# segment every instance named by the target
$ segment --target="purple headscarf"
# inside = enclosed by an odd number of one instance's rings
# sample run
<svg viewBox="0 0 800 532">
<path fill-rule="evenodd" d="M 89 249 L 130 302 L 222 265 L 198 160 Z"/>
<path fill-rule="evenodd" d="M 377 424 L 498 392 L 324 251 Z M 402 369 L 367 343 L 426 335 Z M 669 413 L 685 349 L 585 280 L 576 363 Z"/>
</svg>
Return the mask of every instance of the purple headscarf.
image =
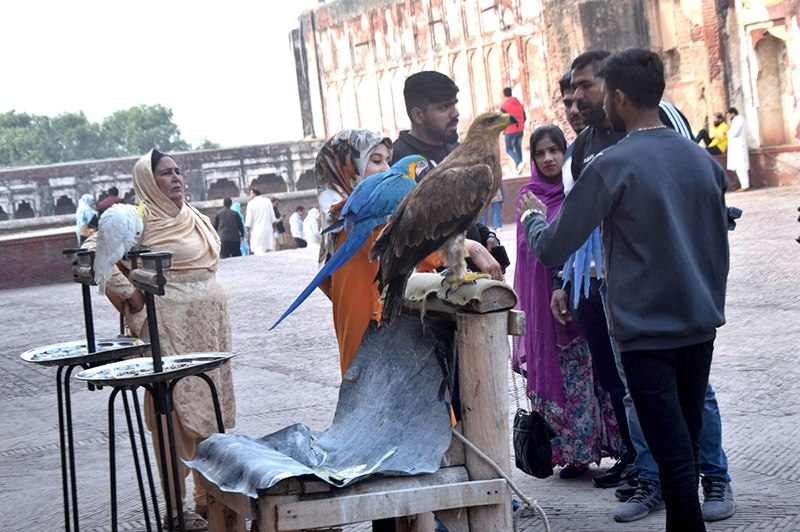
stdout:
<svg viewBox="0 0 800 532">
<path fill-rule="evenodd" d="M 527 393 L 534 392 L 540 397 L 564 406 L 565 400 L 557 346 L 566 346 L 581 334 L 574 321 L 562 326 L 556 321 L 550 309 L 550 303 L 553 283 L 550 269 L 541 264 L 532 254 L 526 242 L 522 225 L 517 216 L 517 254 L 515 270 L 514 288 L 519 298 L 518 309 L 526 313 L 526 334 L 515 340 L 513 355 L 514 368 L 518 369 L 521 364 L 527 373 Z M 520 198 L 527 192 L 531 192 L 547 206 L 547 223 L 551 222 L 560 209 L 564 198 L 563 185 L 560 178 L 553 184 L 549 183 L 541 176 L 532 157 L 531 162 L 532 175 L 530 182 L 521 189 Z"/>
</svg>

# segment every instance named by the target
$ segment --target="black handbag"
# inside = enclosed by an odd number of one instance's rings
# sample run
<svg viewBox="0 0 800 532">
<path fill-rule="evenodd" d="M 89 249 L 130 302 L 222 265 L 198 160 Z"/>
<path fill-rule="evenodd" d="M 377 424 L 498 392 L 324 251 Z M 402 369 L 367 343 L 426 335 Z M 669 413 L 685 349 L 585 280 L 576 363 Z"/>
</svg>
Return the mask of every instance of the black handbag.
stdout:
<svg viewBox="0 0 800 532">
<path fill-rule="evenodd" d="M 526 410 L 520 407 L 516 379 L 513 373 L 513 360 L 509 357 L 512 364 L 512 375 L 517 409 L 514 420 L 514 426 L 513 443 L 516 467 L 522 471 L 535 477 L 545 479 L 553 474 L 552 440 L 556 434 L 539 412 Z M 514 346 L 518 346 L 519 337 L 514 337 Z M 523 384 L 525 384 L 525 373 L 520 367 L 520 372 L 523 376 Z"/>
<path fill-rule="evenodd" d="M 518 407 L 514 420 L 514 429 L 513 442 L 516 467 L 522 471 L 535 477 L 545 479 L 553 474 L 553 463 L 551 439 L 555 437 L 555 433 L 539 412 L 534 411 L 530 412 Z"/>
</svg>

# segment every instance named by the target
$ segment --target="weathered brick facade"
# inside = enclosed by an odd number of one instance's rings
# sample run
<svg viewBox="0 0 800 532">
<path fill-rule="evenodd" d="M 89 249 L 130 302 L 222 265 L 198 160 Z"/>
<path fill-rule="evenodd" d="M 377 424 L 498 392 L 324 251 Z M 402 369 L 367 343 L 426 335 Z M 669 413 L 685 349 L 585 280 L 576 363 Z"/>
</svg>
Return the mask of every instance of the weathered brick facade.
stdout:
<svg viewBox="0 0 800 532">
<path fill-rule="evenodd" d="M 528 129 L 546 123 L 556 123 L 567 129 L 560 103 L 557 82 L 577 54 L 590 49 L 618 50 L 629 45 L 657 50 L 665 63 L 667 78 L 665 99 L 677 105 L 689 119 L 695 131 L 707 126 L 714 113 L 737 105 L 748 121 L 751 147 L 788 144 L 797 146 L 800 136 L 800 31 L 798 27 L 799 0 L 493 0 L 338 0 L 304 13 L 293 36 L 298 63 L 298 76 L 305 132 L 325 138 L 346 127 L 365 127 L 393 136 L 409 126 L 402 95 L 404 79 L 412 73 L 431 68 L 449 75 L 458 83 L 462 133 L 476 114 L 500 107 L 502 87 L 509 86 L 525 105 L 530 119 Z"/>
</svg>

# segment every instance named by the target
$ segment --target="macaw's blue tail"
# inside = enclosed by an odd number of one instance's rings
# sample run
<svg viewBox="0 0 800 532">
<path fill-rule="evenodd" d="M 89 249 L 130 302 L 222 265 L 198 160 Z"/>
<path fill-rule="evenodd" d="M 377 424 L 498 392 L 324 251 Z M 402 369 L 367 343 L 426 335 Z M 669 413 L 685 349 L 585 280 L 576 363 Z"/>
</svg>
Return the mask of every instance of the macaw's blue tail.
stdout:
<svg viewBox="0 0 800 532">
<path fill-rule="evenodd" d="M 350 260 L 361 248 L 367 240 L 374 227 L 370 224 L 360 224 L 353 227 L 352 231 L 347 235 L 345 240 L 314 278 L 278 320 L 271 326 L 269 330 L 273 329 L 278 325 L 291 313 L 304 302 L 313 291 L 327 277 L 331 275 L 339 268 Z"/>
</svg>

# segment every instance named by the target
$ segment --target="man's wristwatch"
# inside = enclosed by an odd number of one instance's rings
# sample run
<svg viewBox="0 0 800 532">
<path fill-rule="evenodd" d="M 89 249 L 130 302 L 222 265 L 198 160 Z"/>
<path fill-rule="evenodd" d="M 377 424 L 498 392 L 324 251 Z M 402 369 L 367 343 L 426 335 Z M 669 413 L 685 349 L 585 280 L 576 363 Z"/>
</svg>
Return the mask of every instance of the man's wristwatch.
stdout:
<svg viewBox="0 0 800 532">
<path fill-rule="evenodd" d="M 520 222 L 524 225 L 528 218 L 533 215 L 535 214 L 539 214 L 545 217 L 545 213 L 538 209 L 531 208 L 526 211 L 522 214 L 520 218 Z"/>
</svg>

